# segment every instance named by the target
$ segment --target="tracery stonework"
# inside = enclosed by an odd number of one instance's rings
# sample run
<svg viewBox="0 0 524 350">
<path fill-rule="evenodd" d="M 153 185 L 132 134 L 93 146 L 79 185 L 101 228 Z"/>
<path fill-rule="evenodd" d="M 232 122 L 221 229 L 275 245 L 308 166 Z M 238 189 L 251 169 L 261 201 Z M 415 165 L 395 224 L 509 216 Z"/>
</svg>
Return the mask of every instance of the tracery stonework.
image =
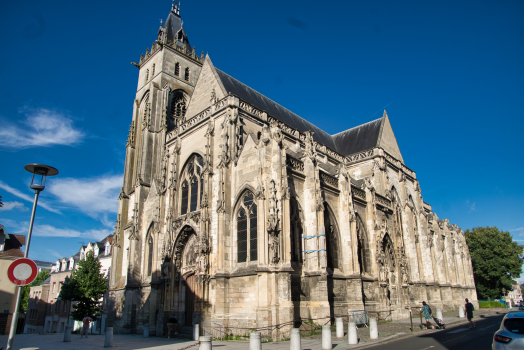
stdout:
<svg viewBox="0 0 524 350">
<path fill-rule="evenodd" d="M 352 310 L 380 311 L 381 317 L 408 318 L 408 306 L 419 306 L 423 299 L 434 308 L 453 309 L 467 297 L 475 304 L 477 299 L 468 247 L 461 229 L 436 215 L 429 204 L 423 201 L 416 173 L 405 165 L 387 114 L 362 126 L 346 125 L 347 130 L 330 135 L 214 67 L 209 57 L 195 55 L 183 27 L 178 8 L 174 6 L 158 33 L 158 39 L 136 65 L 139 69 L 139 82 L 126 149 L 125 176 L 120 196 L 110 278 L 110 311 L 108 319 L 117 333 L 142 333 L 146 324 L 150 335 L 166 335 L 167 318 L 176 317 L 181 327 L 199 323 L 205 328 L 212 324 L 229 328 L 228 332 L 244 334 L 244 329 L 262 329 L 263 337 L 276 340 L 287 337 L 291 327 L 311 317 L 323 325 L 331 315 L 343 315 Z M 272 327 L 278 323 L 290 326 Z"/>
</svg>

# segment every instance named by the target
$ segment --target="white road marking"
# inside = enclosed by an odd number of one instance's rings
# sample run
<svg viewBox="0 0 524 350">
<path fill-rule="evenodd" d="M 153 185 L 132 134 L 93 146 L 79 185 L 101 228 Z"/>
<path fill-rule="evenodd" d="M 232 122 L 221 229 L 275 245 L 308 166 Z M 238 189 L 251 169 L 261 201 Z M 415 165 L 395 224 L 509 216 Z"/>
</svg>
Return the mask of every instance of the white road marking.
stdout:
<svg viewBox="0 0 524 350">
<path fill-rule="evenodd" d="M 452 330 L 454 331 L 449 331 L 448 334 L 458 333 L 461 332 L 469 330 L 468 328 L 461 328 L 463 329 Z"/>
<path fill-rule="evenodd" d="M 429 347 L 422 349 L 419 350 L 428 350 L 426 349 L 434 348 L 434 346 L 429 346 Z"/>
</svg>

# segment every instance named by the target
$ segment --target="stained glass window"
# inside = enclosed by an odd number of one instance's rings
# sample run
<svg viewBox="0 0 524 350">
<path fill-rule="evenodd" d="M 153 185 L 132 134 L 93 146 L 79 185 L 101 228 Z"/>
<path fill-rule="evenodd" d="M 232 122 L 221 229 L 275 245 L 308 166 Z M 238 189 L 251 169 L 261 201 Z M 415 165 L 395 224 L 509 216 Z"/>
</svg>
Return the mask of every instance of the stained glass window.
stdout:
<svg viewBox="0 0 524 350">
<path fill-rule="evenodd" d="M 257 250 L 257 207 L 254 203 L 254 197 L 251 192 L 247 191 L 242 198 L 240 202 L 240 208 L 238 212 L 237 221 L 237 262 L 257 261 L 258 257 Z"/>
</svg>

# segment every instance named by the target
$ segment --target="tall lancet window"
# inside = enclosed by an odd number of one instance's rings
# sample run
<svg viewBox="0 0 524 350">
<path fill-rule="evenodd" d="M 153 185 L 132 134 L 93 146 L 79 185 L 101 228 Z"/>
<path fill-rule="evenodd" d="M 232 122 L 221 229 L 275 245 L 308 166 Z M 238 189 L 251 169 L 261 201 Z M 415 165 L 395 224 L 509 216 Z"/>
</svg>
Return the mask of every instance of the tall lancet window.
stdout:
<svg viewBox="0 0 524 350">
<path fill-rule="evenodd" d="M 153 242 L 152 231 L 149 236 L 148 243 L 148 253 L 147 272 L 147 276 L 151 276 L 152 272 L 152 268 L 153 252 Z"/>
<path fill-rule="evenodd" d="M 185 70 L 185 75 L 184 79 L 187 81 L 189 81 L 190 75 L 190 70 L 191 69 L 187 68 Z"/>
<path fill-rule="evenodd" d="M 246 191 L 240 201 L 237 216 L 237 262 L 241 263 L 251 261 L 257 261 L 258 257 L 257 245 L 258 237 L 257 226 L 258 222 L 257 217 L 257 206 L 254 201 L 254 197 L 251 191 Z"/>
<path fill-rule="evenodd" d="M 175 64 L 175 68 L 174 72 L 175 76 L 179 76 L 180 74 L 180 64 L 178 62 Z"/>
<path fill-rule="evenodd" d="M 203 163 L 203 159 L 201 156 L 194 154 L 189 160 L 182 175 L 181 196 L 181 215 L 187 214 L 188 212 L 192 212 L 198 210 L 203 194 L 203 188 L 204 184 L 202 171 Z"/>
</svg>

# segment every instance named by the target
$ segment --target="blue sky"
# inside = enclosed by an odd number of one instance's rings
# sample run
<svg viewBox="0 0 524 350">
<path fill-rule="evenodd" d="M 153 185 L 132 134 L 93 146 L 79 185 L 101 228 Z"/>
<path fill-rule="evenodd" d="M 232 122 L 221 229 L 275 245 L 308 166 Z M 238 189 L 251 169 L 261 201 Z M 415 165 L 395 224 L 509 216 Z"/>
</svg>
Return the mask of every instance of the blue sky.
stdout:
<svg viewBox="0 0 524 350">
<path fill-rule="evenodd" d="M 180 12 L 191 44 L 210 56 L 215 66 L 332 134 L 380 117 L 386 108 L 407 166 L 416 171 L 425 201 L 431 204 L 436 213 L 465 229 L 480 226 L 495 226 L 511 232 L 518 243 L 524 243 L 522 129 L 521 107 L 524 96 L 524 3 L 520 1 L 223 1 L 183 1 Z M 139 1 L 49 1 L 12 1 L 4 3 L 0 15 L 0 35 L 3 51 L 0 60 L 0 193 L 6 206 L 0 210 L 0 221 L 10 233 L 26 233 L 34 193 L 29 189 L 30 175 L 23 168 L 26 163 L 44 163 L 58 168 L 61 174 L 48 180 L 48 186 L 40 197 L 30 255 L 32 259 L 51 260 L 76 253 L 81 242 L 94 241 L 112 233 L 122 179 L 126 142 L 139 70 L 131 64 L 155 41 L 160 19 L 166 20 L 171 4 L 169 0 Z"/>
</svg>

